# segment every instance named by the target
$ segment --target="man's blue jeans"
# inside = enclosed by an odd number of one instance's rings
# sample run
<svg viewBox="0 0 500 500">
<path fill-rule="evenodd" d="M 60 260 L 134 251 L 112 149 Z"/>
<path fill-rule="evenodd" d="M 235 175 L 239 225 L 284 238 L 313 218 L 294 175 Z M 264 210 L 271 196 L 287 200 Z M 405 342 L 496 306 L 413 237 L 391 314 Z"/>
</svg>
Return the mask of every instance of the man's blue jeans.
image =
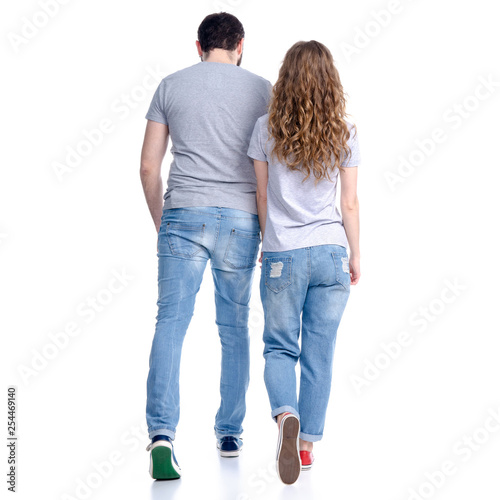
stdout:
<svg viewBox="0 0 500 500">
<path fill-rule="evenodd" d="M 222 360 L 220 385 L 221 403 L 215 419 L 215 433 L 218 438 L 225 436 L 240 436 L 246 409 L 245 396 L 249 380 L 249 342 L 248 327 L 249 305 L 254 270 L 260 242 L 260 230 L 257 215 L 238 210 L 218 207 L 192 207 L 164 210 L 158 238 L 159 271 L 158 276 L 158 312 L 155 332 L 150 357 L 150 368 L 147 383 L 147 400 L 146 413 L 149 437 L 161 434 L 174 439 L 179 417 L 179 376 L 181 353 L 184 338 L 193 314 L 196 295 L 199 290 L 207 261 L 210 259 L 215 288 L 216 319 L 222 348 Z"/>
<path fill-rule="evenodd" d="M 347 253 L 344 247 L 336 245 L 322 245 L 283 252 L 264 252 L 260 287 L 265 317 L 264 340 L 265 373 L 264 377 L 271 405 L 273 418 L 284 412 L 291 412 L 300 418 L 300 439 L 313 442 L 322 438 L 331 385 L 333 356 L 338 327 L 350 293 L 350 278 Z M 300 362 L 300 391 L 297 399 L 295 367 Z"/>
</svg>

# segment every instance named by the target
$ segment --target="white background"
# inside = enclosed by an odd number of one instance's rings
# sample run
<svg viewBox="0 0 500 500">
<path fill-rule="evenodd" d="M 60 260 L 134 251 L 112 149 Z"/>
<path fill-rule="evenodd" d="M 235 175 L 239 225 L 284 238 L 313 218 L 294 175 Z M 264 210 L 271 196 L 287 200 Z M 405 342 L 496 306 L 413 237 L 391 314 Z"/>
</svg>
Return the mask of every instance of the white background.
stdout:
<svg viewBox="0 0 500 500">
<path fill-rule="evenodd" d="M 500 72 L 498 19 L 490 1 L 366 0 L 356 2 L 235 0 L 182 2 L 70 0 L 45 17 L 39 1 L 10 2 L 2 7 L 1 81 L 2 157 L 0 188 L 0 279 L 3 412 L 8 384 L 18 386 L 18 499 L 116 498 L 321 499 L 331 498 L 393 500 L 499 498 L 498 469 L 500 461 L 500 421 L 498 314 L 498 159 Z M 198 62 L 195 44 L 197 27 L 205 15 L 224 9 L 239 16 L 247 32 L 243 66 L 275 82 L 284 53 L 296 40 L 318 39 L 331 49 L 349 98 L 349 110 L 358 128 L 363 157 L 359 189 L 362 223 L 362 279 L 353 290 L 337 339 L 333 387 L 324 438 L 315 448 L 316 465 L 291 488 L 280 484 L 273 470 L 276 434 L 263 382 L 262 319 L 256 275 L 251 314 L 252 363 L 243 453 L 238 460 L 218 459 L 212 424 L 218 404 L 219 342 L 214 320 L 213 286 L 207 273 L 185 344 L 181 377 L 182 414 L 175 445 L 184 476 L 177 482 L 153 482 L 149 476 L 145 420 L 146 380 L 156 312 L 156 236 L 139 181 L 139 160 L 147 109 L 158 81 L 143 80 L 152 70 L 162 76 Z M 69 148 L 85 147 L 85 134 L 100 126 L 104 118 L 109 128 L 97 145 L 89 145 L 80 163 L 58 177 L 53 165 L 65 163 Z M 115 272 L 127 275 L 121 292 L 105 291 Z M 107 303 L 91 316 L 87 301 L 94 296 Z M 2 446 L 2 489 L 6 492 L 7 448 Z M 79 328 L 77 336 L 61 334 L 70 322 Z M 414 164 L 401 171 L 402 158 Z M 400 181 L 391 189 L 390 174 Z M 418 154 L 418 140 L 428 152 Z M 495 82 L 488 91 L 481 81 Z M 171 160 L 164 161 L 164 180 Z M 406 338 L 403 348 L 393 343 Z M 6 416 L 1 435 L 7 434 Z"/>
</svg>

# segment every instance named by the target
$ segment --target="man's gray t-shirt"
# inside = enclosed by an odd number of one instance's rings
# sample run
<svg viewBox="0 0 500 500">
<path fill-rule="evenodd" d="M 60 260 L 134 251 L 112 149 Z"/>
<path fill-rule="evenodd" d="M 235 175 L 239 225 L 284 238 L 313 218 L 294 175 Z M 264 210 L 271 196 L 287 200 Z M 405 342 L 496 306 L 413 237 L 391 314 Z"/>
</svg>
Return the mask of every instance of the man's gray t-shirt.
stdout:
<svg viewBox="0 0 500 500">
<path fill-rule="evenodd" d="M 249 147 L 248 154 L 251 158 L 268 163 L 267 214 L 264 238 L 262 250 L 268 252 L 279 252 L 319 245 L 334 244 L 347 247 L 347 240 L 340 212 L 335 205 L 338 175 L 338 168 L 330 175 L 331 181 L 324 179 L 315 184 L 315 179 L 313 175 L 303 182 L 305 175 L 299 171 L 292 171 L 285 165 L 277 161 L 271 154 L 273 147 L 273 141 L 268 132 L 268 115 L 263 115 L 256 123 Z M 357 167 L 360 162 L 360 156 L 357 135 L 349 123 L 351 135 L 348 141 L 352 156 L 341 163 L 343 167 Z"/>
<path fill-rule="evenodd" d="M 146 118 L 167 125 L 172 142 L 173 161 L 171 165 L 164 200 L 164 209 L 199 206 L 217 206 L 242 210 L 256 214 L 256 179 L 252 161 L 246 154 L 253 129 L 258 118 L 266 112 L 272 89 L 270 82 L 236 65 L 212 62 L 201 62 L 164 78 L 155 93 Z"/>
</svg>

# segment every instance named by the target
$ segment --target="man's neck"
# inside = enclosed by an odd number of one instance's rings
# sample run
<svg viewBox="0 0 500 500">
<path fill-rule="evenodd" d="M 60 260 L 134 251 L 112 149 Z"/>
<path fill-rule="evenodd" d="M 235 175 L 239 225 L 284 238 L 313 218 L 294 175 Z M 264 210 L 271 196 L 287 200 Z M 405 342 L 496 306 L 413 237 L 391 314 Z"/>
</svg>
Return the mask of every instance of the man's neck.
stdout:
<svg viewBox="0 0 500 500">
<path fill-rule="evenodd" d="M 223 49 L 213 49 L 210 53 L 203 58 L 204 62 L 213 62 L 230 64 L 237 65 L 237 58 L 234 57 L 233 53 Z"/>
</svg>

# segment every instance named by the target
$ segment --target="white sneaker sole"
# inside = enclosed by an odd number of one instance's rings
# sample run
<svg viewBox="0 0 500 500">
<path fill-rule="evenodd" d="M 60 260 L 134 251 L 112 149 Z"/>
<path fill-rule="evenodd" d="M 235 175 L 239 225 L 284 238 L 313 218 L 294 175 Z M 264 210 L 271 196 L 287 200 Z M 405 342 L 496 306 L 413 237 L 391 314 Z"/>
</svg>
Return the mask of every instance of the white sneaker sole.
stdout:
<svg viewBox="0 0 500 500">
<path fill-rule="evenodd" d="M 223 451 L 219 449 L 219 453 L 221 457 L 227 457 L 225 458 L 232 457 L 238 457 L 240 453 L 240 450 L 230 451 Z"/>
<path fill-rule="evenodd" d="M 278 440 L 277 455 L 277 459 L 276 463 L 278 476 L 284 484 L 293 484 L 299 477 L 301 470 L 301 464 L 299 450 L 299 441 L 300 423 L 298 418 L 292 414 L 284 416 L 281 422 Z"/>
<path fill-rule="evenodd" d="M 181 468 L 174 462 L 172 445 L 170 442 L 163 440 L 158 440 L 149 447 L 150 452 L 150 465 L 149 470 L 150 474 L 153 479 L 177 479 L 181 477 Z"/>
<path fill-rule="evenodd" d="M 243 445 L 242 444 L 238 450 L 228 451 L 224 451 L 219 448 L 219 446 L 217 446 L 218 450 L 219 450 L 219 454 L 221 457 L 228 458 L 238 457 L 243 447 Z"/>
</svg>

